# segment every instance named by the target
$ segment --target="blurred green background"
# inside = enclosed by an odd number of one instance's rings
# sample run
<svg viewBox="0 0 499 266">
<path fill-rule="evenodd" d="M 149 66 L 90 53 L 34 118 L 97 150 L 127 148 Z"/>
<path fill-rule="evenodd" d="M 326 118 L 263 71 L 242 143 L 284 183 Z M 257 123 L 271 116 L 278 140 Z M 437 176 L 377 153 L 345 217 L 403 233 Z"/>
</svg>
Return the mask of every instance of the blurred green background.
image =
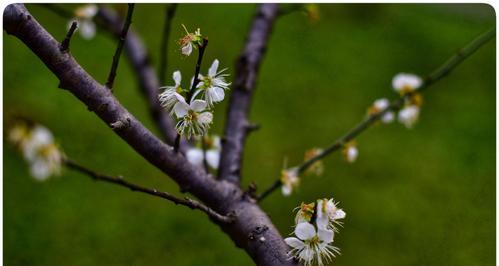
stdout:
<svg viewBox="0 0 499 266">
<path fill-rule="evenodd" d="M 495 258 L 495 41 L 487 44 L 452 73 L 427 91 L 419 123 L 410 131 L 397 123 L 374 127 L 357 138 L 360 154 L 357 163 L 347 165 L 338 152 L 324 160 L 326 169 L 324 176 L 305 178 L 298 192 L 287 199 L 277 192 L 261 204 L 284 236 L 292 232 L 293 209 L 303 201 L 309 202 L 319 197 L 334 197 L 348 214 L 344 226 L 334 242 L 343 252 L 333 263 L 340 265 L 494 265 Z M 312 24 L 303 13 L 293 13 L 280 18 L 276 24 L 261 71 L 250 120 L 261 124 L 261 129 L 249 137 L 246 147 L 243 186 L 253 181 L 262 189 L 271 184 L 279 174 L 285 156 L 291 164 L 298 164 L 307 148 L 326 146 L 363 118 L 367 108 L 376 98 L 397 96 L 390 88 L 391 79 L 397 72 L 410 72 L 425 75 L 438 66 L 458 49 L 495 24 L 495 12 L 489 5 L 370 4 L 320 4 L 320 21 Z M 26 165 L 18 154 L 4 141 L 4 221 L 4 265 L 252 265 L 251 259 L 201 213 L 111 185 L 94 182 L 78 173 L 67 171 L 60 177 L 41 183 L 30 178 Z M 18 40 L 4 33 L 4 120 L 15 113 L 25 115 L 51 128 L 67 154 L 81 163 L 102 172 L 123 175 L 134 182 L 179 194 L 174 183 L 140 157 L 69 93 L 57 88 L 58 81 L 36 57 Z M 192 29 L 199 26 L 210 41 L 204 64 L 204 72 L 215 57 L 233 74 L 235 60 L 241 49 L 255 8 L 253 4 L 181 4 L 178 8 L 173 27 L 169 52 L 169 73 L 179 68 L 186 77 L 192 75 L 195 57 L 181 58 L 174 43 L 182 34 L 181 23 Z M 101 82 L 105 81 L 116 43 L 101 29 L 93 40 L 85 41 L 77 34 L 71 43 L 71 52 L 86 70 Z M 132 27 L 142 36 L 150 51 L 153 62 L 157 66 L 164 5 L 137 4 Z M 128 62 L 125 58 L 120 65 L 114 91 L 118 99 L 151 130 L 157 132 L 150 118 Z M 40 6 L 29 5 L 28 9 L 43 26 L 58 39 L 64 38 L 67 21 Z M 217 106 L 212 133 L 222 134 L 227 101 Z M 76 5 L 64 5 L 69 11 Z"/>
</svg>

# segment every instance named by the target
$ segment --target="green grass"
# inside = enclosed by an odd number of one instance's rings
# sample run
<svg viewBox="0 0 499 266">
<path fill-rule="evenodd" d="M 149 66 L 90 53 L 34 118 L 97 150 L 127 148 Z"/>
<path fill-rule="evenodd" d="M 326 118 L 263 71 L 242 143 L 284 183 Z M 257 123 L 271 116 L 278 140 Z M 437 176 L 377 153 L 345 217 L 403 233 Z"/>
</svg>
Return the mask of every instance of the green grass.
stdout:
<svg viewBox="0 0 499 266">
<path fill-rule="evenodd" d="M 324 159 L 326 170 L 324 176 L 303 179 L 299 192 L 286 199 L 276 192 L 262 203 L 283 235 L 290 233 L 293 220 L 292 209 L 304 201 L 333 196 L 347 212 L 345 223 L 335 242 L 342 250 L 334 265 L 493 265 L 495 257 L 495 41 L 486 45 L 448 76 L 427 90 L 419 123 L 411 131 L 398 124 L 374 127 L 357 138 L 361 155 L 355 164 L 346 164 L 338 152 Z M 292 164 L 299 163 L 306 149 L 326 146 L 363 118 L 366 109 L 377 97 L 397 97 L 390 87 L 392 76 L 400 71 L 426 75 L 469 41 L 495 24 L 495 11 L 488 5 L 362 5 L 329 4 L 320 6 L 321 20 L 315 24 L 310 24 L 302 14 L 296 13 L 280 18 L 275 27 L 260 74 L 250 119 L 261 125 L 261 129 L 249 137 L 244 160 L 243 186 L 253 181 L 262 189 L 271 184 L 279 173 L 284 157 Z M 4 265 L 252 265 L 251 259 L 201 213 L 110 185 L 95 182 L 75 172 L 65 171 L 62 176 L 41 184 L 30 178 L 25 164 L 17 153 L 4 141 Z M 57 88 L 58 81 L 39 60 L 18 40 L 4 33 L 4 119 L 14 114 L 27 115 L 51 128 L 67 154 L 83 164 L 105 173 L 124 175 L 132 181 L 176 193 L 177 186 L 133 151 L 93 114 L 69 93 Z M 235 60 L 242 47 L 255 5 L 245 4 L 186 4 L 179 6 L 171 34 L 176 40 L 182 33 L 181 22 L 191 28 L 199 27 L 210 39 L 204 69 L 215 57 L 233 73 Z M 100 30 L 95 40 L 86 41 L 77 36 L 71 41 L 71 52 L 86 70 L 104 84 L 116 43 Z M 116 97 L 147 127 L 156 132 L 127 60 L 122 60 L 114 87 Z M 150 50 L 153 62 L 157 65 L 163 10 L 159 5 L 138 4 L 132 25 L 144 39 Z M 30 5 L 29 9 L 41 24 L 59 40 L 65 35 L 66 21 L 41 7 Z M 169 70 L 180 69 L 187 78 L 193 70 L 194 58 L 180 58 L 172 38 L 169 52 Z M 217 107 L 213 132 L 219 134 L 223 132 L 226 102 Z"/>
</svg>

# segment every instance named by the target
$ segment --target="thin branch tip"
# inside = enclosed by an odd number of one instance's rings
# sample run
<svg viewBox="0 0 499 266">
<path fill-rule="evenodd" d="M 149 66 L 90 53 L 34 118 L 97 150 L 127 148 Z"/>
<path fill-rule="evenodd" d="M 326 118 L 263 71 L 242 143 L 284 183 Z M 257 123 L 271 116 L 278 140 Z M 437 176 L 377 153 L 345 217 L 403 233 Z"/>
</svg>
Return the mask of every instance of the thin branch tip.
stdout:
<svg viewBox="0 0 499 266">
<path fill-rule="evenodd" d="M 113 56 L 113 59 L 111 67 L 105 86 L 107 88 L 111 91 L 113 87 L 120 58 L 129 28 L 132 22 L 132 18 L 134 7 L 135 4 L 131 3 L 129 5 L 128 3 L 128 8 L 125 22 L 122 29 L 119 39 L 117 47 Z"/>
<path fill-rule="evenodd" d="M 60 50 L 61 52 L 65 52 L 69 51 L 69 49 L 70 41 L 74 33 L 78 27 L 78 25 L 77 21 L 73 21 L 64 39 L 61 43 L 60 46 Z"/>
</svg>

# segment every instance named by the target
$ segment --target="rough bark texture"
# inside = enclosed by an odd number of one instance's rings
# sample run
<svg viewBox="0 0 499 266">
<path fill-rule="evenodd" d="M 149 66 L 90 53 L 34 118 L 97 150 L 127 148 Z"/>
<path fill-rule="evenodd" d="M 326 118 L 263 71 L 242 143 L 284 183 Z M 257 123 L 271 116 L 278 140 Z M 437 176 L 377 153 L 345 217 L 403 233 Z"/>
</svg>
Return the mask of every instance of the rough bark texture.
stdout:
<svg viewBox="0 0 499 266">
<path fill-rule="evenodd" d="M 164 139 L 168 144 L 173 145 L 176 135 L 175 126 L 174 122 L 168 114 L 160 105 L 158 98 L 159 89 L 160 85 L 155 71 L 149 62 L 148 52 L 141 40 L 134 31 L 130 29 L 127 36 L 125 44 L 125 52 L 133 69 L 137 76 L 140 87 L 148 102 L 150 113 L 161 133 Z M 97 17 L 100 25 L 115 36 L 119 37 L 121 30 L 121 26 L 123 22 L 121 18 L 111 10 L 104 8 L 100 8 Z"/>
<path fill-rule="evenodd" d="M 41 59 L 51 72 L 59 78 L 61 88 L 66 89 L 73 94 L 108 125 L 124 140 L 142 156 L 148 161 L 173 179 L 183 191 L 192 193 L 207 205 L 216 211 L 225 215 L 232 212 L 237 216 L 235 223 L 219 225 L 233 240 L 238 247 L 245 249 L 257 265 L 295 265 L 294 261 L 287 258 L 286 254 L 288 249 L 282 238 L 265 213 L 237 186 L 229 182 L 216 180 L 211 176 L 206 174 L 200 169 L 191 165 L 180 153 L 174 153 L 172 149 L 156 137 L 128 112 L 104 86 L 96 82 L 75 60 L 68 52 L 60 51 L 60 45 L 32 16 L 22 4 L 11 4 L 4 11 L 4 28 L 6 32 L 18 38 Z"/>
<path fill-rule="evenodd" d="M 219 178 L 225 180 L 235 183 L 239 183 L 241 176 L 241 170 L 242 166 L 244 145 L 247 134 L 252 126 L 248 119 L 252 97 L 254 92 L 258 71 L 265 53 L 269 37 L 275 20 L 278 14 L 278 4 L 268 4 L 260 5 L 255 16 L 249 33 L 247 37 L 246 44 L 236 64 L 236 75 L 234 85 L 229 104 L 229 108 L 224 135 L 224 139 L 219 170 Z"/>
</svg>

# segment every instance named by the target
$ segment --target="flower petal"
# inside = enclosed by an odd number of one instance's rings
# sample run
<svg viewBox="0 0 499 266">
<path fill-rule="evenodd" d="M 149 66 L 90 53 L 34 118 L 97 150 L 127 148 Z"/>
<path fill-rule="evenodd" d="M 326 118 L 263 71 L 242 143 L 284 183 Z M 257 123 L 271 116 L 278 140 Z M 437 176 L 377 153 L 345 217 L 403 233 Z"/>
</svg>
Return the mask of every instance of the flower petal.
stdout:
<svg viewBox="0 0 499 266">
<path fill-rule="evenodd" d="M 95 35 L 96 31 L 96 27 L 94 23 L 90 20 L 82 20 L 84 21 L 80 21 L 80 26 L 79 24 L 80 30 L 80 34 L 84 39 L 88 40 L 92 39 Z"/>
<path fill-rule="evenodd" d="M 190 107 L 193 111 L 197 112 L 201 112 L 202 111 L 206 108 L 207 104 L 206 101 L 202 100 L 195 100 L 191 102 Z"/>
<path fill-rule="evenodd" d="M 217 169 L 219 165 L 220 153 L 218 150 L 210 150 L 206 152 L 206 158 L 208 165 L 214 169 Z"/>
<path fill-rule="evenodd" d="M 179 118 L 183 117 L 187 115 L 189 109 L 190 109 L 188 105 L 184 102 L 180 101 L 176 103 L 173 109 L 174 112 L 178 118 Z"/>
<path fill-rule="evenodd" d="M 197 148 L 191 148 L 193 149 L 189 149 L 186 153 L 187 160 L 192 164 L 197 166 L 201 166 L 203 161 L 203 151 Z"/>
<path fill-rule="evenodd" d="M 198 122 L 202 124 L 209 124 L 211 123 L 213 118 L 213 114 L 209 112 L 202 112 L 198 117 Z"/>
<path fill-rule="evenodd" d="M 318 236 L 320 240 L 326 243 L 328 243 L 333 242 L 334 234 L 334 232 L 330 230 L 322 229 L 319 228 L 318 231 Z"/>
<path fill-rule="evenodd" d="M 173 74 L 173 79 L 175 82 L 175 86 L 178 87 L 181 83 L 181 72 L 177 70 L 177 72 L 176 70 Z"/>
<path fill-rule="evenodd" d="M 302 240 L 306 240 L 310 239 L 316 235 L 316 231 L 313 225 L 307 222 L 303 223 L 301 223 L 296 226 L 295 231 L 295 235 Z"/>
<path fill-rule="evenodd" d="M 181 49 L 182 54 L 188 56 L 192 53 L 192 45 L 190 41 L 189 44 L 188 42 L 185 46 L 184 45 Z"/>
<path fill-rule="evenodd" d="M 341 219 L 345 218 L 346 214 L 342 209 L 340 209 L 336 211 L 333 216 L 332 219 Z"/>
<path fill-rule="evenodd" d="M 300 240 L 294 237 L 289 237 L 284 239 L 287 245 L 291 246 L 292 248 L 299 249 L 303 248 L 305 246 L 303 242 Z"/>
<path fill-rule="evenodd" d="M 211 77 L 214 77 L 217 73 L 217 68 L 218 70 L 219 63 L 218 59 L 215 59 L 210 67 L 208 71 L 208 75 Z"/>
<path fill-rule="evenodd" d="M 214 87 L 212 88 L 211 88 L 209 93 L 210 93 L 212 98 L 214 102 L 219 102 L 224 100 L 225 94 L 223 89 L 219 87 Z"/>
</svg>

